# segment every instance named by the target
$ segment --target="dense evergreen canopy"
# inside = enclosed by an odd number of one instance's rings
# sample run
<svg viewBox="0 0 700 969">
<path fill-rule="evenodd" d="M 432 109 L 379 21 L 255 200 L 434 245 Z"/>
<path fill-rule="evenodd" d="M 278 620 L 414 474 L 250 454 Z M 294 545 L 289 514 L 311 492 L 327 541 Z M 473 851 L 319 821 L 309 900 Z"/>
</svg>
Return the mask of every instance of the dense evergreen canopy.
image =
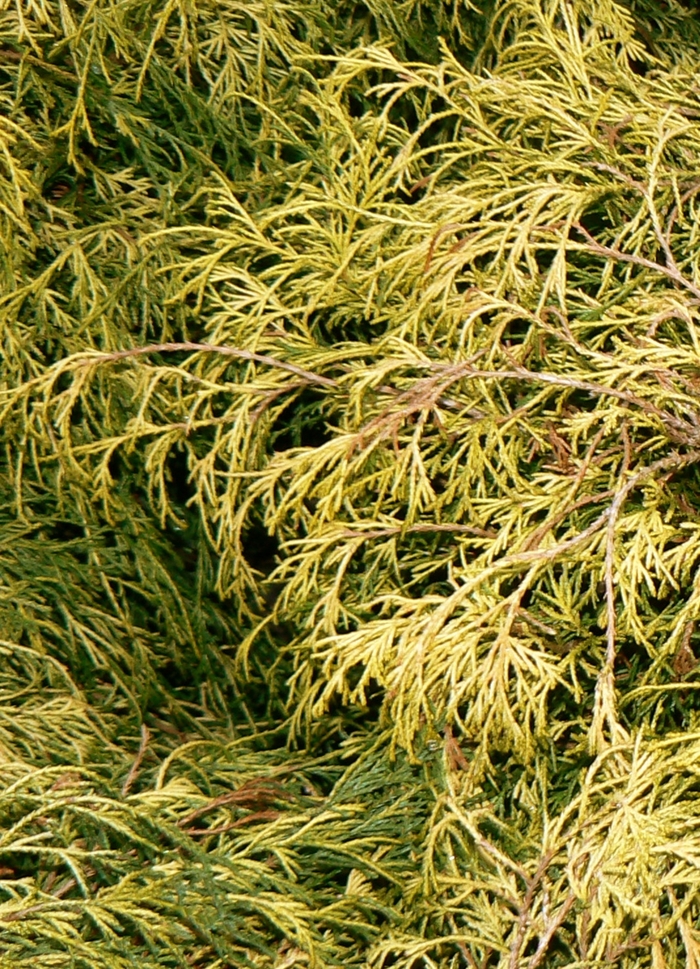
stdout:
<svg viewBox="0 0 700 969">
<path fill-rule="evenodd" d="M 0 969 L 451 967 L 473 969 L 700 967 L 700 116 L 700 19 L 674 0 L 402 0 L 19 0 L 0 3 L 0 762 Z"/>
</svg>

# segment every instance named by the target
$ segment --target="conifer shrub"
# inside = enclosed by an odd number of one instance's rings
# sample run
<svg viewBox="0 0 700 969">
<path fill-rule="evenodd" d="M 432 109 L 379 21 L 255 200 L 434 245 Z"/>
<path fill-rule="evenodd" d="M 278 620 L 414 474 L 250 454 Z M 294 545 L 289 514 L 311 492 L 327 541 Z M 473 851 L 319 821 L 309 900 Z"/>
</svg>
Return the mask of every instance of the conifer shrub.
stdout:
<svg viewBox="0 0 700 969">
<path fill-rule="evenodd" d="M 589 0 L 274 2 L 21 0 L 0 6 L 1 245 L 0 488 L 0 969 L 170 967 L 479 967 L 697 967 L 700 963 L 700 677 L 700 274 L 697 225 L 700 190 L 700 29 L 693 10 L 674 3 Z"/>
</svg>

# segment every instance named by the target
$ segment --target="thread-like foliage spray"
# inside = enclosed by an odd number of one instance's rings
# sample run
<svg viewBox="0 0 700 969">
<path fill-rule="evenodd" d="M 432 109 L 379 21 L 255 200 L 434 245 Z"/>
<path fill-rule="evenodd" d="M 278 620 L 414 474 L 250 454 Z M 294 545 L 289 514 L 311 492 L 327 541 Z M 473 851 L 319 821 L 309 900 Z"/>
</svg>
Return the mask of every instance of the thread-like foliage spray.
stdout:
<svg viewBox="0 0 700 969">
<path fill-rule="evenodd" d="M 699 959 L 700 584 L 700 272 L 697 231 L 700 190 L 700 31 L 693 13 L 675 3 L 588 0 L 277 2 L 22 1 L 0 4 L 0 623 L 0 967 L 395 967 L 696 969 Z"/>
</svg>

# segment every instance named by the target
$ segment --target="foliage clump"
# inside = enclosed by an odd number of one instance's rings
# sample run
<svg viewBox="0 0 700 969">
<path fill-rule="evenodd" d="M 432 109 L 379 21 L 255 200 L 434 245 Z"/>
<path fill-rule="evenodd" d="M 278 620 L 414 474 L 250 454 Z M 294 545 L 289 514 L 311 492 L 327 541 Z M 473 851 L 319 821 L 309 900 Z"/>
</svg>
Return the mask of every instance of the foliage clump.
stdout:
<svg viewBox="0 0 700 969">
<path fill-rule="evenodd" d="M 696 967 L 700 961 L 700 710 L 697 699 L 700 626 L 700 269 L 697 252 L 700 145 L 697 17 L 676 2 L 594 0 L 255 2 L 22 0 L 1 4 L 0 65 L 0 418 L 0 967 L 404 967 Z"/>
</svg>

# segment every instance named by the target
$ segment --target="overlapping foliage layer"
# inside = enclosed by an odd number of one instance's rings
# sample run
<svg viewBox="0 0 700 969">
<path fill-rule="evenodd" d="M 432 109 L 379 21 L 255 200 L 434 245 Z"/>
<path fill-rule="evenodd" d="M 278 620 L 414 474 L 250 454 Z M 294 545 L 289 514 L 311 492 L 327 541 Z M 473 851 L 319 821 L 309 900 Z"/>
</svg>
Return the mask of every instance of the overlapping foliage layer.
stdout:
<svg viewBox="0 0 700 969">
<path fill-rule="evenodd" d="M 697 699 L 700 604 L 700 268 L 697 255 L 700 152 L 700 27 L 693 11 L 677 4 L 599 0 L 252 2 L 21 0 L 0 4 L 1 459 L 0 478 L 0 967 L 8 967 L 443 967 L 696 967 L 700 962 L 700 719 Z"/>
</svg>

